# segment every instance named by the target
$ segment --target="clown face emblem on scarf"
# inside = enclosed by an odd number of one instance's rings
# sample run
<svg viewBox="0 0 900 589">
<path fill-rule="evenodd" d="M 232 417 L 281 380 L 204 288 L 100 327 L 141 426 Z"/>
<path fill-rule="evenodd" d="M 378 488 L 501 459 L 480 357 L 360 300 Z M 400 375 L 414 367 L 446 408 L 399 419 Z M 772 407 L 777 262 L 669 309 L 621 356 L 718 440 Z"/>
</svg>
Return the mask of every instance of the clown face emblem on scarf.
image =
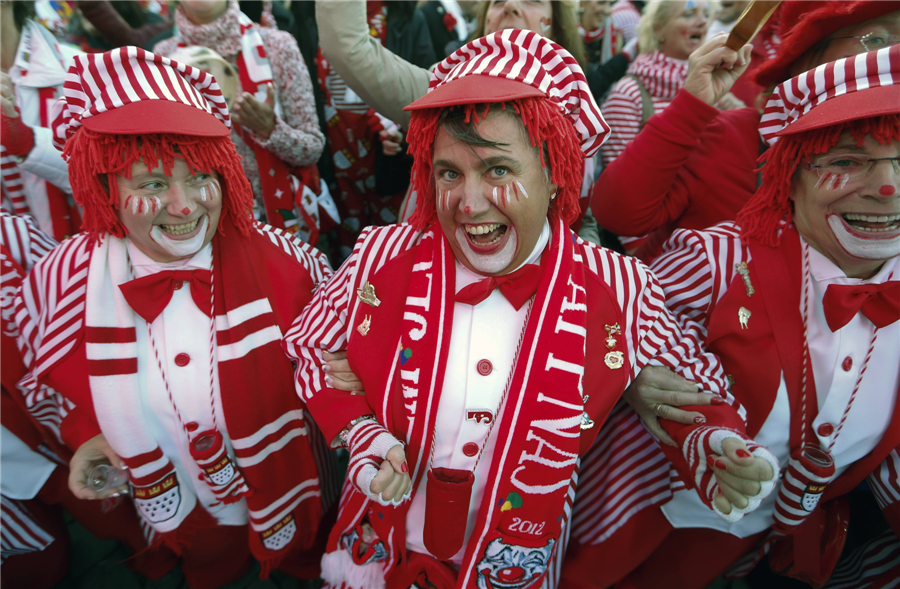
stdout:
<svg viewBox="0 0 900 589">
<path fill-rule="evenodd" d="M 826 485 L 814 483 L 809 483 L 804 491 L 801 500 L 801 506 L 808 512 L 812 512 L 815 508 L 820 500 L 825 489 Z"/>
<path fill-rule="evenodd" d="M 175 516 L 181 501 L 180 490 L 176 474 L 172 472 L 160 481 L 151 485 L 140 487 L 135 485 L 133 491 L 134 502 L 143 517 L 151 523 L 157 524 L 168 520 Z"/>
<path fill-rule="evenodd" d="M 479 589 L 524 589 L 540 579 L 546 571 L 555 541 L 551 538 L 545 546 L 531 548 L 508 544 L 504 543 L 500 537 L 488 543 L 484 556 L 477 566 L 477 585 Z"/>
</svg>

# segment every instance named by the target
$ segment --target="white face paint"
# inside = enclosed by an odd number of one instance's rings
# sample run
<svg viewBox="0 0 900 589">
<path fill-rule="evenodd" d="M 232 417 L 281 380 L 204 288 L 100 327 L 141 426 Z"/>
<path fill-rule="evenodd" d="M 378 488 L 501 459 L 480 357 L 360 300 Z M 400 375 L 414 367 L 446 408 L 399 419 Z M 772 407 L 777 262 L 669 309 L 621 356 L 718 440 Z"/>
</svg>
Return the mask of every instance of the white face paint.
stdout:
<svg viewBox="0 0 900 589">
<path fill-rule="evenodd" d="M 476 253 L 470 246 L 464 229 L 456 228 L 456 238 L 460 248 L 474 269 L 478 272 L 484 274 L 495 274 L 501 272 L 509 266 L 516 254 L 517 248 L 517 236 L 515 227 L 509 226 L 508 231 L 509 235 L 503 247 L 499 250 L 488 255 Z"/>
<path fill-rule="evenodd" d="M 528 200 L 529 196 L 523 185 L 517 179 L 516 181 L 516 185 L 518 189 L 519 192 Z"/>
<path fill-rule="evenodd" d="M 829 190 L 844 189 L 850 178 L 849 174 L 833 174 L 829 173 L 819 178 L 815 186 L 817 188 L 823 187 Z"/>
<path fill-rule="evenodd" d="M 180 258 L 194 255 L 203 247 L 207 232 L 209 228 L 209 216 L 205 215 L 202 220 L 201 230 L 192 238 L 185 240 L 176 240 L 172 239 L 156 225 L 153 226 L 150 232 L 151 239 L 167 252 L 173 256 Z"/>
<path fill-rule="evenodd" d="M 863 238 L 851 233 L 845 226 L 839 215 L 831 214 L 828 218 L 828 223 L 839 243 L 848 254 L 858 258 L 870 260 L 886 260 L 900 255 L 900 235 L 891 239 Z"/>
</svg>

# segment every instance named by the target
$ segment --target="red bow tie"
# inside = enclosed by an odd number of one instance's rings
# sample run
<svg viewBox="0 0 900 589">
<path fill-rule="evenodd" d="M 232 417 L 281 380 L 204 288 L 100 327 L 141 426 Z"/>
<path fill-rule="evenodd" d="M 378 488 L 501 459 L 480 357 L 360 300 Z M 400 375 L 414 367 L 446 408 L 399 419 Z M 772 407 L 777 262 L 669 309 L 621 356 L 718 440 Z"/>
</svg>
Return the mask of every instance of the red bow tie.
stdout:
<svg viewBox="0 0 900 589">
<path fill-rule="evenodd" d="M 891 281 L 878 285 L 828 285 L 823 301 L 825 315 L 829 328 L 834 332 L 846 325 L 860 310 L 877 327 L 882 328 L 900 319 L 900 281 Z"/>
<path fill-rule="evenodd" d="M 518 310 L 535 294 L 541 278 L 541 267 L 534 264 L 528 264 L 518 270 L 506 275 L 495 277 L 490 277 L 462 288 L 456 295 L 455 301 L 474 306 L 488 298 L 495 288 L 499 288 L 504 297 Z"/>
<path fill-rule="evenodd" d="M 168 270 L 153 274 L 121 284 L 119 287 L 129 305 L 137 313 L 148 323 L 152 323 L 159 314 L 165 309 L 172 297 L 174 289 L 181 288 L 182 282 L 189 282 L 191 295 L 198 308 L 207 315 L 211 314 L 210 297 L 211 271 L 207 270 L 197 269 L 195 270 Z"/>
</svg>

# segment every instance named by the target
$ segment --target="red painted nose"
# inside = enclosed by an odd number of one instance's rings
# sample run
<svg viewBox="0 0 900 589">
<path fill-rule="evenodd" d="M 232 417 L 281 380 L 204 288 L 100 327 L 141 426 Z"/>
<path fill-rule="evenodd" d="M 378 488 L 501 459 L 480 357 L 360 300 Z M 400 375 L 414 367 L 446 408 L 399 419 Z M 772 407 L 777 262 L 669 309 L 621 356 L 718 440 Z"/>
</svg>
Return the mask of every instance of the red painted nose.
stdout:
<svg viewBox="0 0 900 589">
<path fill-rule="evenodd" d="M 525 576 L 525 571 L 519 567 L 510 567 L 500 570 L 497 576 L 499 580 L 506 583 L 522 580 Z"/>
<path fill-rule="evenodd" d="M 895 188 L 891 185 L 885 185 L 881 186 L 879 191 L 881 195 L 886 196 L 890 196 L 894 194 L 895 190 Z"/>
<path fill-rule="evenodd" d="M 190 209 L 186 207 L 184 208 L 183 208 L 181 212 L 186 215 L 190 213 Z"/>
</svg>

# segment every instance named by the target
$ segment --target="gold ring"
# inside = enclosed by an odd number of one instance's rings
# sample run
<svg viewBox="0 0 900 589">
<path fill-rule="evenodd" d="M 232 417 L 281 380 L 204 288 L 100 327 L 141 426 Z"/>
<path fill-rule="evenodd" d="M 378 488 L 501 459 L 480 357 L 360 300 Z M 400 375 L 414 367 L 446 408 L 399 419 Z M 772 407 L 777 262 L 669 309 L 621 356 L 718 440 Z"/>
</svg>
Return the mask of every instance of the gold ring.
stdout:
<svg viewBox="0 0 900 589">
<path fill-rule="evenodd" d="M 663 406 L 665 404 L 661 403 L 658 402 L 654 404 L 653 411 L 658 417 L 660 416 L 659 412 L 659 408 Z"/>
</svg>

